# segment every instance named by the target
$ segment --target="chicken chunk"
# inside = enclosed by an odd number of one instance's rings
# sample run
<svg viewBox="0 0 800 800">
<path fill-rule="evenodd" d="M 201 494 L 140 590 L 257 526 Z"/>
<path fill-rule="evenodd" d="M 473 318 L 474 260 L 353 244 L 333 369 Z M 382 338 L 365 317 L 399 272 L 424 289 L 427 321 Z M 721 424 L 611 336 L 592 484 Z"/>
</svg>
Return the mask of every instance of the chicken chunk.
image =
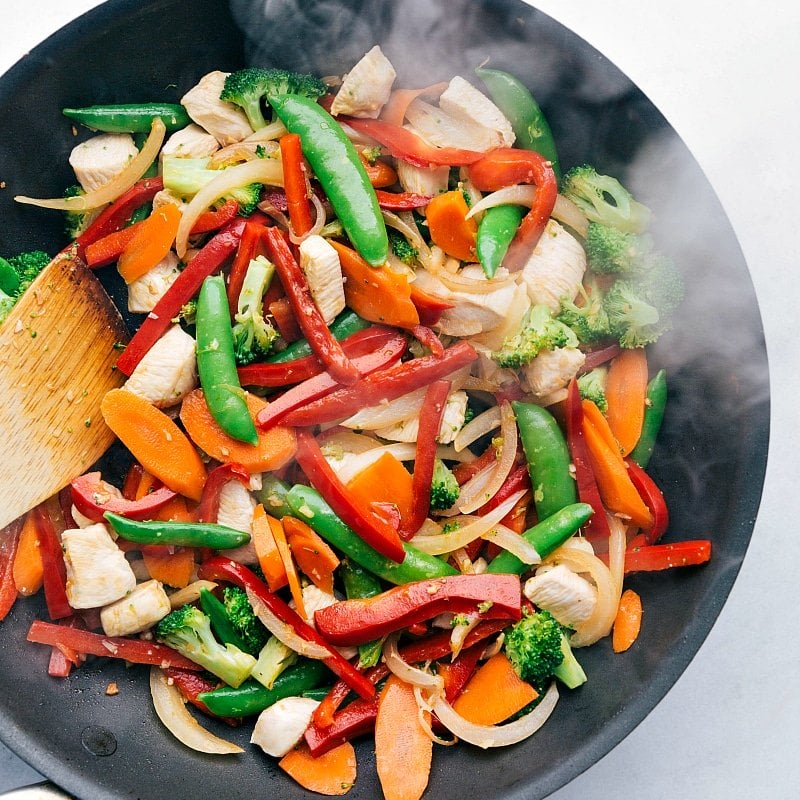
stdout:
<svg viewBox="0 0 800 800">
<path fill-rule="evenodd" d="M 450 170 L 448 165 L 428 168 L 415 166 L 399 158 L 397 164 L 397 171 L 399 183 L 405 191 L 431 197 L 447 190 Z"/>
<path fill-rule="evenodd" d="M 566 387 L 585 362 L 585 354 L 577 348 L 557 348 L 551 351 L 543 351 L 526 366 L 523 371 L 523 379 L 531 393 L 539 397 L 544 397 Z"/>
<path fill-rule="evenodd" d="M 149 313 L 172 285 L 180 273 L 178 268 L 179 260 L 176 254 L 171 251 L 158 264 L 142 276 L 128 285 L 128 310 L 132 313 Z"/>
<path fill-rule="evenodd" d="M 540 571 L 526 582 L 523 591 L 527 598 L 537 606 L 547 610 L 561 624 L 567 627 L 574 628 L 587 620 L 591 615 L 597 602 L 597 591 L 593 585 L 562 564 L 550 569 Z"/>
<path fill-rule="evenodd" d="M 98 523 L 82 529 L 67 529 L 62 536 L 62 545 L 67 574 L 66 593 L 70 607 L 77 609 L 82 609 L 102 607 L 122 598 L 136 588 L 136 578 L 122 551 L 116 545 L 105 525 Z"/>
<path fill-rule="evenodd" d="M 196 344 L 194 339 L 177 325 L 173 325 L 153 346 L 136 367 L 122 388 L 146 399 L 158 408 L 170 407 L 181 401 L 185 396 L 197 386 L 196 353 Z"/>
<path fill-rule="evenodd" d="M 463 427 L 465 419 L 468 399 L 466 392 L 462 391 L 457 391 L 450 394 L 446 403 L 437 439 L 440 444 L 448 444 L 452 442 L 459 430 Z M 419 428 L 419 415 L 415 416 L 401 423 L 375 430 L 375 434 L 382 438 L 392 441 L 403 442 L 416 442 Z"/>
<path fill-rule="evenodd" d="M 82 188 L 87 192 L 91 191 L 107 183 L 119 174 L 138 153 L 134 140 L 129 134 L 99 134 L 77 145 L 70 154 L 69 161 Z"/>
<path fill-rule="evenodd" d="M 172 611 L 169 598 L 160 582 L 155 580 L 150 580 L 138 585 L 130 594 L 103 608 L 100 613 L 101 624 L 105 634 L 109 636 L 124 636 L 141 632 L 150 628 Z"/>
<path fill-rule="evenodd" d="M 582 282 L 586 267 L 586 255 L 581 244 L 556 221 L 550 219 L 539 242 L 521 272 L 521 278 L 526 286 L 532 304 L 545 304 L 554 312 L 559 311 L 561 298 L 574 299 Z"/>
<path fill-rule="evenodd" d="M 485 95 L 460 76 L 454 76 L 448 86 L 439 99 L 439 107 L 451 116 L 469 123 L 482 126 L 491 131 L 496 140 L 495 146 L 511 147 L 514 143 L 515 137 L 511 123 L 494 103 Z"/>
<path fill-rule="evenodd" d="M 256 505 L 256 501 L 245 486 L 237 480 L 231 480 L 224 485 L 220 493 L 220 499 L 217 517 L 217 523 L 251 535 L 253 518 Z"/>
<path fill-rule="evenodd" d="M 331 106 L 332 115 L 344 114 L 364 118 L 377 118 L 390 96 L 396 73 L 391 63 L 383 53 L 380 47 L 376 45 L 363 56 L 347 74 Z"/>
<path fill-rule="evenodd" d="M 199 83 L 187 92 L 181 100 L 190 118 L 198 125 L 214 137 L 222 147 L 242 140 L 250 135 L 253 131 L 244 112 L 233 104 L 219 99 L 228 73 L 220 71 L 212 71 L 200 79 Z"/>
<path fill-rule="evenodd" d="M 333 320 L 345 307 L 345 295 L 340 260 L 337 252 L 322 236 L 312 235 L 305 238 L 299 246 L 301 268 L 306 277 L 313 300 L 326 323 L 330 324 Z"/>
<path fill-rule="evenodd" d="M 254 727 L 250 741 L 270 756 L 283 757 L 298 744 L 311 721 L 311 717 L 319 704 L 318 700 L 296 696 L 281 699 L 261 712 Z"/>
<path fill-rule="evenodd" d="M 221 148 L 216 138 L 198 125 L 193 123 L 184 128 L 173 133 L 167 140 L 161 150 L 160 157 L 171 156 L 189 158 L 203 158 L 212 155 Z"/>
</svg>

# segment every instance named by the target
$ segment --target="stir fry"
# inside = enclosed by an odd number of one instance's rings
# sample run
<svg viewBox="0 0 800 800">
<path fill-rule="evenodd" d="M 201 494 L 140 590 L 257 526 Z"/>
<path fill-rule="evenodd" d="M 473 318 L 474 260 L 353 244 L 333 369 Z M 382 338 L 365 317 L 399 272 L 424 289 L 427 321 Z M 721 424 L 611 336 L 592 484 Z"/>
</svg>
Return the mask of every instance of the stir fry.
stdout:
<svg viewBox="0 0 800 800">
<path fill-rule="evenodd" d="M 650 212 L 617 181 L 589 165 L 561 165 L 547 121 L 527 88 L 509 73 L 480 66 L 475 75 L 417 89 L 397 88 L 394 66 L 376 45 L 344 76 L 318 77 L 259 67 L 207 74 L 177 103 L 65 108 L 69 120 L 93 131 L 69 157 L 78 182 L 55 200 L 15 199 L 64 213 L 70 241 L 63 254 L 97 270 L 118 269 L 137 328 L 115 364 L 127 381 L 102 399 L 102 417 L 130 457 L 119 486 L 102 470 L 70 476 L 67 488 L 6 529 L 0 553 L 0 619 L 19 597 L 43 593 L 48 618 L 32 623 L 27 640 L 50 647 L 49 675 L 66 678 L 92 656 L 150 665 L 150 689 L 158 718 L 186 746 L 206 753 L 241 754 L 242 747 L 209 731 L 203 718 L 253 723 L 251 741 L 308 791 L 344 795 L 356 780 L 355 738 L 373 736 L 378 777 L 386 797 L 421 797 L 427 786 L 435 745 L 462 742 L 485 749 L 512 745 L 533 735 L 554 711 L 560 691 L 577 691 L 587 681 L 579 651 L 609 636 L 617 654 L 635 646 L 647 600 L 624 585 L 627 573 L 701 564 L 711 558 L 708 540 L 663 543 L 669 516 L 663 495 L 646 470 L 667 408 L 667 374 L 649 367 L 647 347 L 665 333 L 684 293 L 680 272 L 649 234 Z M 39 252 L 0 261 L 0 305 L 6 312 L 46 261 Z"/>
</svg>

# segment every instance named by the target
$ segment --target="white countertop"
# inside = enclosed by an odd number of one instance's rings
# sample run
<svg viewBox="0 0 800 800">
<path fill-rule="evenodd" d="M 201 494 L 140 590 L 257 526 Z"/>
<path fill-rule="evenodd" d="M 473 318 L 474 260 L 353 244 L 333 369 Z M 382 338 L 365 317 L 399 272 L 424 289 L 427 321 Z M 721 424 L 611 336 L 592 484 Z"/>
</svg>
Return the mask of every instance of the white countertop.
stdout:
<svg viewBox="0 0 800 800">
<path fill-rule="evenodd" d="M 640 726 L 604 759 L 553 796 L 551 800 L 618 800 L 622 798 L 701 800 L 793 800 L 800 797 L 800 693 L 795 682 L 800 674 L 792 556 L 800 556 L 800 536 L 791 506 L 798 494 L 795 483 L 800 447 L 796 392 L 800 383 L 800 317 L 796 304 L 799 263 L 796 180 L 800 186 L 800 113 L 796 85 L 800 70 L 800 5 L 792 0 L 675 0 L 669 3 L 649 3 L 638 0 L 541 0 L 532 3 L 589 41 L 615 63 L 645 92 L 681 135 L 714 186 L 738 236 L 754 282 L 764 322 L 771 371 L 772 431 L 766 486 L 753 540 L 738 580 L 710 636 L 678 683 Z M 4 6 L 0 74 L 47 35 L 99 2 L 92 0 L 29 0 Z M 0 791 L 33 781 L 37 775 L 0 745 Z"/>
</svg>

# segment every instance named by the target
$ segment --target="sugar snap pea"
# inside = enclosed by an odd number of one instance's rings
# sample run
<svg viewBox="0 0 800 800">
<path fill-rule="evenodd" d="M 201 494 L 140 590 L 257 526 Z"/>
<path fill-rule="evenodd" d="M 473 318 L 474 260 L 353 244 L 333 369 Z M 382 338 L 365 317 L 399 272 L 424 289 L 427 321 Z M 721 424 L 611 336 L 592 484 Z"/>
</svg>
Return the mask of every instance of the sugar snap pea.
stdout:
<svg viewBox="0 0 800 800">
<path fill-rule="evenodd" d="M 663 421 L 667 399 L 667 387 L 666 372 L 662 369 L 651 379 L 648 385 L 646 399 L 646 405 L 642 429 L 639 440 L 631 453 L 630 458 L 643 468 L 647 466 L 654 449 L 657 437 Z"/>
<path fill-rule="evenodd" d="M 123 539 L 141 544 L 174 545 L 188 547 L 206 547 L 217 550 L 233 549 L 247 543 L 250 538 L 249 534 L 221 525 L 209 523 L 174 521 L 137 521 L 107 511 L 104 516 L 115 532 Z"/>
<path fill-rule="evenodd" d="M 92 130 L 110 133 L 149 133 L 154 119 L 159 118 L 163 121 L 167 131 L 174 131 L 185 127 L 192 122 L 182 105 L 169 103 L 151 102 L 139 104 L 124 104 L 96 105 L 80 108 L 63 108 L 62 113 L 68 118 Z"/>
</svg>

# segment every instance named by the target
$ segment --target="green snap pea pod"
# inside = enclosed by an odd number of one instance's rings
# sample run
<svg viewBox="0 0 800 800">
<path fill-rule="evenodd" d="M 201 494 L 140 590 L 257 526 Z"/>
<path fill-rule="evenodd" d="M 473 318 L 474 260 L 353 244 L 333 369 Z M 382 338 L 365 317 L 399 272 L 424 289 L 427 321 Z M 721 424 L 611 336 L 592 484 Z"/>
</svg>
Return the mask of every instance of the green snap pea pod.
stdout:
<svg viewBox="0 0 800 800">
<path fill-rule="evenodd" d="M 374 189 L 353 145 L 337 121 L 314 100 L 291 94 L 269 97 L 270 104 L 289 132 L 299 134 L 303 153 L 331 203 L 352 244 L 364 259 L 373 266 L 380 266 L 386 262 L 389 250 L 386 228 Z"/>
<path fill-rule="evenodd" d="M 402 543 L 406 554 L 403 562 L 397 563 L 381 555 L 365 542 L 336 515 L 315 489 L 297 484 L 288 493 L 287 502 L 294 516 L 304 521 L 333 547 L 373 574 L 393 584 L 398 585 L 421 580 L 460 574 L 455 569 L 441 559 L 421 552 L 407 543 Z"/>
<path fill-rule="evenodd" d="M 340 341 L 361 330 L 368 328 L 372 323 L 363 319 L 350 309 L 345 309 L 332 322 L 329 329 L 334 338 Z M 306 339 L 300 339 L 290 344 L 281 352 L 268 356 L 265 361 L 271 363 L 284 363 L 311 355 L 312 351 Z"/>
<path fill-rule="evenodd" d="M 209 523 L 174 521 L 137 521 L 107 511 L 104 516 L 116 533 L 125 540 L 141 544 L 174 545 L 188 547 L 206 547 L 217 550 L 233 549 L 249 542 L 250 538 L 249 534 L 221 525 Z"/>
<path fill-rule="evenodd" d="M 552 414 L 543 407 L 533 404 L 514 402 L 513 406 L 532 484 L 534 502 L 539 520 L 544 520 L 565 506 L 576 503 L 578 499 L 575 481 L 570 470 L 571 460 L 569 450 L 562 432 Z"/>
<path fill-rule="evenodd" d="M 205 278 L 199 294 L 196 313 L 197 362 L 200 381 L 210 413 L 226 434 L 234 438 L 254 445 L 258 443 L 258 435 L 247 405 L 244 392 L 240 385 L 235 362 L 233 336 L 230 321 L 230 313 L 223 276 L 216 275 Z"/>
<path fill-rule="evenodd" d="M 476 69 L 476 73 L 483 81 L 489 90 L 492 100 L 509 120 L 516 136 L 515 146 L 535 151 L 550 161 L 557 178 L 560 179 L 560 173 L 558 157 L 555 141 L 546 118 L 538 104 L 524 84 L 511 74 L 504 71 L 480 67 Z"/>
<path fill-rule="evenodd" d="M 479 224 L 476 241 L 476 254 L 488 279 L 493 278 L 504 257 L 524 215 L 524 211 L 521 207 L 512 205 L 501 205 L 487 209 Z"/>
<path fill-rule="evenodd" d="M 200 590 L 200 605 L 204 613 L 209 617 L 212 629 L 217 638 L 224 644 L 232 644 L 244 653 L 248 652 L 248 647 L 236 631 L 230 621 L 224 604 L 206 588 Z"/>
<path fill-rule="evenodd" d="M 526 531 L 521 536 L 534 547 L 543 559 L 568 539 L 588 520 L 593 512 L 592 507 L 585 503 L 574 503 L 564 507 Z M 505 573 L 523 574 L 530 567 L 508 551 L 503 551 L 491 561 L 487 568 L 487 572 L 496 574 Z"/>
<path fill-rule="evenodd" d="M 316 700 L 321 702 L 330 691 L 331 686 L 323 686 L 312 689 L 301 692 L 302 697 Z"/>
<path fill-rule="evenodd" d="M 168 132 L 186 127 L 192 122 L 182 105 L 169 103 L 151 102 L 152 103 L 133 104 L 95 105 L 76 109 L 66 108 L 61 111 L 66 117 L 92 130 L 110 133 L 149 133 L 154 119 L 161 118 Z"/>
<path fill-rule="evenodd" d="M 646 467 L 652 455 L 658 434 L 663 421 L 667 399 L 667 387 L 666 372 L 662 368 L 651 380 L 648 385 L 644 418 L 639 440 L 631 453 L 629 457 L 642 468 Z"/>
<path fill-rule="evenodd" d="M 215 714 L 227 717 L 239 717 L 255 715 L 282 699 L 298 695 L 316 688 L 329 679 L 331 674 L 321 661 L 306 659 L 289 668 L 278 676 L 270 689 L 250 679 L 237 688 L 228 686 L 202 693 L 197 697 Z"/>
<path fill-rule="evenodd" d="M 341 564 L 341 574 L 347 599 L 362 599 L 376 596 L 382 592 L 383 588 L 378 578 L 358 564 L 348 559 L 344 559 Z M 375 666 L 380 659 L 383 643 L 383 637 L 359 646 L 359 667 L 363 669 Z"/>
<path fill-rule="evenodd" d="M 286 501 L 286 496 L 290 489 L 290 485 L 271 474 L 265 474 L 262 479 L 262 488 L 256 493 L 259 501 L 263 506 L 267 514 L 275 518 L 281 519 L 288 514 L 292 513 Z"/>
</svg>

